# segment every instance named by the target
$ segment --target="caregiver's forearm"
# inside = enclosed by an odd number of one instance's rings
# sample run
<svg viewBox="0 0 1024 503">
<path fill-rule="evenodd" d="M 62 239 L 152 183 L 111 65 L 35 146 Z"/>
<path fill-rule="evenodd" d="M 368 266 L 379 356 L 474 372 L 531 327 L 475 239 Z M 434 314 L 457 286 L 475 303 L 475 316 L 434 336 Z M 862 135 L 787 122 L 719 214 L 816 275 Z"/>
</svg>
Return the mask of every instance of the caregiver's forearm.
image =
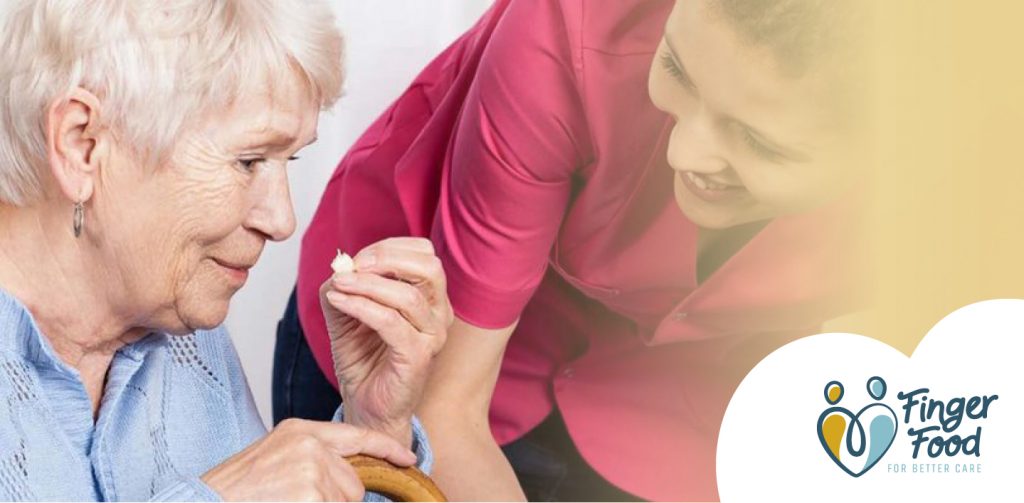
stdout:
<svg viewBox="0 0 1024 503">
<path fill-rule="evenodd" d="M 481 329 L 457 319 L 450 329 L 445 347 L 437 357 L 418 414 L 426 428 L 434 451 L 435 461 L 432 476 L 451 500 L 526 500 L 510 465 L 492 436 L 488 420 L 488 412 L 505 347 L 515 326 L 497 330 Z"/>
<path fill-rule="evenodd" d="M 435 465 L 431 476 L 451 501 L 524 501 L 525 497 L 512 469 L 500 448 L 495 442 L 486 425 L 480 428 L 480 422 L 474 421 L 451 420 L 452 414 L 446 419 L 440 416 L 427 427 L 431 441 L 435 444 Z"/>
</svg>

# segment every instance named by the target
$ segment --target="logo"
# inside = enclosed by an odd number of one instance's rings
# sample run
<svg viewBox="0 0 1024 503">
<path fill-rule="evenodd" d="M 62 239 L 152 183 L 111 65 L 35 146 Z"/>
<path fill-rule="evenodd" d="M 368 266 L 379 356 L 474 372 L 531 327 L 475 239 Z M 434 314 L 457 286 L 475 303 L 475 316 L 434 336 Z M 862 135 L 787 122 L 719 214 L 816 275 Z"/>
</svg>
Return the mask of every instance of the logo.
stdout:
<svg viewBox="0 0 1024 503">
<path fill-rule="evenodd" d="M 841 381 L 834 380 L 826 384 L 824 394 L 829 407 L 820 414 L 817 424 L 818 440 L 831 460 L 851 477 L 859 477 L 874 467 L 889 450 L 895 440 L 900 420 L 894 410 L 882 401 L 887 391 L 886 381 L 877 375 L 867 380 L 867 393 L 874 401 L 855 413 L 839 404 L 846 392 Z M 929 397 L 930 388 L 921 387 L 911 391 L 898 393 L 903 423 L 908 426 L 906 432 L 910 440 L 912 460 L 924 455 L 930 459 L 961 456 L 981 457 L 982 426 L 977 423 L 972 430 L 961 433 L 960 428 L 968 420 L 976 423 L 988 418 L 991 404 L 1000 397 L 996 394 L 954 398 L 943 400 Z M 910 473 L 950 472 L 947 463 L 910 463 Z M 958 473 L 980 473 L 980 463 L 959 463 L 955 467 Z M 887 471 L 891 473 L 907 473 L 907 463 L 889 463 Z"/>
<path fill-rule="evenodd" d="M 834 463 L 851 476 L 859 477 L 875 466 L 892 445 L 896 435 L 897 417 L 892 408 L 881 402 L 887 391 L 886 382 L 881 377 L 875 376 L 867 380 L 867 393 L 876 401 L 863 407 L 855 414 L 849 409 L 838 405 L 846 393 L 840 381 L 830 381 L 825 388 L 825 399 L 830 406 L 818 417 L 817 432 L 820 443 Z"/>
</svg>

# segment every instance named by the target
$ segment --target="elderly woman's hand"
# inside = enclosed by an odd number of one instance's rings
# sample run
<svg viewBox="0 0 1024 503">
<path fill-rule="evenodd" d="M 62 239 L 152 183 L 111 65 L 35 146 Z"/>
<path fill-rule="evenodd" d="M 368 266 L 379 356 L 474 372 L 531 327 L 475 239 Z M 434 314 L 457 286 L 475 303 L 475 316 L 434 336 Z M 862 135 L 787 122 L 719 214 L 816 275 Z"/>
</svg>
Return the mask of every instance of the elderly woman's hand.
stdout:
<svg viewBox="0 0 1024 503">
<path fill-rule="evenodd" d="M 360 251 L 355 257 L 356 272 L 336 274 L 321 286 L 320 296 L 331 341 L 335 369 L 344 403 L 346 422 L 386 433 L 410 446 L 412 440 L 411 417 L 420 399 L 432 359 L 442 347 L 453 318 L 447 295 L 444 271 L 429 240 L 416 238 L 393 238 L 376 243 Z"/>
<path fill-rule="evenodd" d="M 416 460 L 416 455 L 387 435 L 344 424 L 289 419 L 283 422 L 266 436 L 205 474 L 201 479 L 226 501 L 276 500 L 281 501 L 362 501 L 365 490 L 355 471 L 344 458 L 356 454 L 363 454 L 387 460 L 400 466 L 411 466 Z"/>
</svg>

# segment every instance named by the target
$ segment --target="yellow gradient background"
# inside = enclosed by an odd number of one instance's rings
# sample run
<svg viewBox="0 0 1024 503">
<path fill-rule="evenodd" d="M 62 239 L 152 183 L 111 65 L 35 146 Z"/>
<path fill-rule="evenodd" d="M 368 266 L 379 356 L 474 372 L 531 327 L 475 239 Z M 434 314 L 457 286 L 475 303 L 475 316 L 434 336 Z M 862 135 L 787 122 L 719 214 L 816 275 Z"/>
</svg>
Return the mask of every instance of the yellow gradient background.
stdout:
<svg viewBox="0 0 1024 503">
<path fill-rule="evenodd" d="M 875 3 L 874 30 L 869 38 L 874 52 L 875 77 L 874 122 L 875 160 L 870 173 L 873 188 L 866 228 L 872 277 L 873 308 L 864 314 L 829 325 L 828 330 L 853 331 L 879 338 L 909 354 L 932 325 L 959 307 L 986 299 L 1024 296 L 1024 124 L 1024 2 L 996 1 L 897 1 Z"/>
</svg>

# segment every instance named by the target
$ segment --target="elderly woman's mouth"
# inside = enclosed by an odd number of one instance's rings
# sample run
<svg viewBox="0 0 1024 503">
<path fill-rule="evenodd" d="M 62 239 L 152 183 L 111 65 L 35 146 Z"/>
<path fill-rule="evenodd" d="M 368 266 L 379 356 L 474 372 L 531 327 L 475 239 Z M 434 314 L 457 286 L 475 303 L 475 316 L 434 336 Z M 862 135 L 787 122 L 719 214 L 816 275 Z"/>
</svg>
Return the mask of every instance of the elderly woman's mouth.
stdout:
<svg viewBox="0 0 1024 503">
<path fill-rule="evenodd" d="M 240 285 L 245 283 L 248 277 L 252 264 L 250 263 L 245 264 L 229 262 L 214 258 L 213 261 L 224 270 L 230 279 Z"/>
</svg>

